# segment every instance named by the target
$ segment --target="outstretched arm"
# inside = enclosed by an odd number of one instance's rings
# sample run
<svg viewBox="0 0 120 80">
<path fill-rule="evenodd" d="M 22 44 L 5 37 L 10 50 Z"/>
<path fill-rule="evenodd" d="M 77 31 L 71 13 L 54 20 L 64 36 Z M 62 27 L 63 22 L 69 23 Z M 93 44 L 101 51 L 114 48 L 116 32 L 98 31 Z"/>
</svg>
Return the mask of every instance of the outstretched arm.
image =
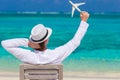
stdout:
<svg viewBox="0 0 120 80">
<path fill-rule="evenodd" d="M 80 26 L 79 26 L 77 31 L 73 38 L 67 43 L 66 44 L 55 49 L 54 52 L 55 53 L 59 55 L 60 63 L 62 61 L 68 56 L 79 46 L 81 41 L 85 34 L 89 25 L 86 21 L 88 20 L 89 14 L 90 13 L 85 12 L 81 12 L 80 16 L 82 21 L 81 20 Z"/>
</svg>

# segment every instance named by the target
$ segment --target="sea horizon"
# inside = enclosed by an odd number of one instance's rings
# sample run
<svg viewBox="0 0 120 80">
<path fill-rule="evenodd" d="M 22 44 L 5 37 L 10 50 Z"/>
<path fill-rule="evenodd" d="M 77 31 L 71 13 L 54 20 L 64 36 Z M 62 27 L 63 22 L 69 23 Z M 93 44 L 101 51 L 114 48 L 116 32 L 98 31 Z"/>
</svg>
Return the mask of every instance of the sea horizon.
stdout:
<svg viewBox="0 0 120 80">
<path fill-rule="evenodd" d="M 31 11 L 22 11 L 24 12 L 20 11 L 15 12 L 17 11 L 8 11 L 4 12 L 0 12 L 0 14 L 7 14 L 5 15 L 9 14 L 13 15 L 11 14 L 19 14 L 17 15 L 23 14 L 30 15 L 28 14 L 35 15 L 40 14 L 38 15 L 43 14 L 52 14 L 50 15 L 54 14 L 53 15 L 57 14 L 61 15 L 62 14 L 67 15 L 71 15 L 71 12 L 45 12 Z M 116 15 L 120 15 L 120 12 L 89 12 L 90 14 L 95 15 L 114 15 L 112 14 Z M 79 15 L 79 12 L 75 11 L 75 15 Z"/>
</svg>

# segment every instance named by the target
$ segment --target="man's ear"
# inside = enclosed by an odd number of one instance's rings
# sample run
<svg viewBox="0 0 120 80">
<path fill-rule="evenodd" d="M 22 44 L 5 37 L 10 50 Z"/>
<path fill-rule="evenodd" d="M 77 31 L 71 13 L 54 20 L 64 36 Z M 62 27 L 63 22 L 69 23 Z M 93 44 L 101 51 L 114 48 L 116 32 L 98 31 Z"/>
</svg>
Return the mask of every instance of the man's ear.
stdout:
<svg viewBox="0 0 120 80">
<path fill-rule="evenodd" d="M 31 42 L 29 40 L 28 45 L 30 47 Z"/>
<path fill-rule="evenodd" d="M 48 43 L 49 39 L 48 39 L 44 41 L 46 45 Z"/>
</svg>

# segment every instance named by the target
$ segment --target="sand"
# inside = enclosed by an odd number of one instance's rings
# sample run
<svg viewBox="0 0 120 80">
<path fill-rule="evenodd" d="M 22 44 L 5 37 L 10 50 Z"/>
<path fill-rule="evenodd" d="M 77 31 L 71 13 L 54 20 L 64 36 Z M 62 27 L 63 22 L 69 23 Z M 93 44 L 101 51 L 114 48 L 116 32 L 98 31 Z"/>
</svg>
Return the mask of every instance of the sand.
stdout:
<svg viewBox="0 0 120 80">
<path fill-rule="evenodd" d="M 96 73 L 94 72 L 72 72 L 68 71 L 70 72 L 64 72 L 64 79 L 62 80 L 120 80 L 120 73 L 118 72 L 103 72 L 105 73 L 101 72 Z M 0 80 L 19 80 L 19 72 L 5 72 L 1 71 L 0 74 Z"/>
</svg>

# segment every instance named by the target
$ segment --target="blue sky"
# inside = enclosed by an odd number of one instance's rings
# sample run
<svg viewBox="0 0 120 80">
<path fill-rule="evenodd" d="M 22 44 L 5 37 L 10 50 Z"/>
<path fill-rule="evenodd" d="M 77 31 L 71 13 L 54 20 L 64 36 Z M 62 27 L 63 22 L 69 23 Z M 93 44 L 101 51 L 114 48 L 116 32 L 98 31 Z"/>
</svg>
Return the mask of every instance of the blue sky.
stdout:
<svg viewBox="0 0 120 80">
<path fill-rule="evenodd" d="M 14 12 L 18 11 L 25 12 L 23 11 L 32 12 L 30 11 L 34 12 L 32 11 L 47 12 L 70 12 L 71 10 L 71 6 L 68 1 L 70 0 L 0 0 L 0 12 Z M 82 11 L 83 10 L 86 10 L 90 12 L 101 12 L 99 13 L 104 12 L 120 12 L 120 0 L 71 0 L 74 2 L 86 2 L 86 5 L 81 6 Z"/>
</svg>

